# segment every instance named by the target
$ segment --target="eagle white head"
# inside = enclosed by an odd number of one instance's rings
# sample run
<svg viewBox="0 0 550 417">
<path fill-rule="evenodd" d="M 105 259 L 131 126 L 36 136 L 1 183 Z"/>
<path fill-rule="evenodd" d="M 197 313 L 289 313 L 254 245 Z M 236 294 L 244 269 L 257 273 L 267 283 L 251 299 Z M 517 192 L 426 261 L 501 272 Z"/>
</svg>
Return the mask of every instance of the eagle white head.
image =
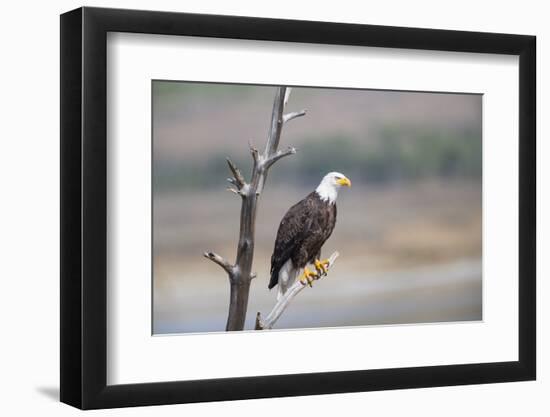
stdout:
<svg viewBox="0 0 550 417">
<path fill-rule="evenodd" d="M 338 193 L 339 189 L 343 186 L 351 187 L 351 181 L 344 175 L 338 172 L 330 172 L 324 176 L 321 182 L 315 191 L 323 201 L 327 201 L 331 204 L 335 203 Z"/>
</svg>

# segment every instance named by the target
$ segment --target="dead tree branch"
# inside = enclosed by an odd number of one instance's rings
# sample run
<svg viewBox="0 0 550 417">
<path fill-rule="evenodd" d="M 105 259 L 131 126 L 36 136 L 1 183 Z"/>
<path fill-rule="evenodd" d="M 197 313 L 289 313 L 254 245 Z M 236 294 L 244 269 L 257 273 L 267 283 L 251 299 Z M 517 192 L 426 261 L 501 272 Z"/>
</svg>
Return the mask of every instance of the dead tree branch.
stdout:
<svg viewBox="0 0 550 417">
<path fill-rule="evenodd" d="M 293 300 L 308 284 L 297 280 L 277 302 L 270 313 L 263 320 L 259 311 L 257 314 L 255 328 L 257 330 L 263 330 L 272 329 L 274 325 Z M 338 252 L 334 252 L 328 259 L 327 271 L 332 267 L 339 254 Z M 322 277 L 318 275 L 314 280 L 318 280 Z"/>
<path fill-rule="evenodd" d="M 294 112 L 290 113 L 284 115 L 283 119 L 283 123 L 286 123 L 292 120 L 292 119 L 306 115 L 306 111 L 305 109 L 303 110 L 298 112 Z"/>
<path fill-rule="evenodd" d="M 203 255 L 224 269 L 228 274 L 232 274 L 233 272 L 234 266 L 229 262 L 219 255 L 215 253 L 211 252 L 205 252 Z"/>
<path fill-rule="evenodd" d="M 296 153 L 296 149 L 293 147 L 289 147 L 285 150 L 281 150 L 277 151 L 274 155 L 270 156 L 265 162 L 265 164 L 266 168 L 268 168 L 280 159 L 286 156 L 292 155 Z"/>
<path fill-rule="evenodd" d="M 228 182 L 232 185 L 228 190 L 240 195 L 242 199 L 240 218 L 240 230 L 235 263 L 231 264 L 220 256 L 211 252 L 205 252 L 204 256 L 223 268 L 228 275 L 230 283 L 230 302 L 226 330 L 231 331 L 244 329 L 251 280 L 256 276 L 251 270 L 254 252 L 255 224 L 258 199 L 263 189 L 269 169 L 275 162 L 284 157 L 296 153 L 295 149 L 290 147 L 284 151 L 278 151 L 281 134 L 284 123 L 301 116 L 305 115 L 305 111 L 284 114 L 284 109 L 289 97 L 291 88 L 279 87 L 276 91 L 265 150 L 260 154 L 258 150 L 250 144 L 250 150 L 253 161 L 253 166 L 249 182 L 247 182 L 241 172 L 231 160 L 226 159 L 233 178 L 228 178 Z"/>
<path fill-rule="evenodd" d="M 230 169 L 232 173 L 234 178 L 229 181 L 232 183 L 240 190 L 245 187 L 246 183 L 246 182 L 240 171 L 235 165 L 229 158 L 226 158 L 227 162 Z"/>
</svg>

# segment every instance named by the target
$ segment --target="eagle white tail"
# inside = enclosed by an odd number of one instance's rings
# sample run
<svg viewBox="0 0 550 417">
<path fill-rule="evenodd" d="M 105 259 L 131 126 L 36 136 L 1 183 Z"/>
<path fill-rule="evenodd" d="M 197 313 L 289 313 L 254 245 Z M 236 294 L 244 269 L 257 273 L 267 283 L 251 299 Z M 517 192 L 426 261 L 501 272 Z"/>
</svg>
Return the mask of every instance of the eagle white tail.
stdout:
<svg viewBox="0 0 550 417">
<path fill-rule="evenodd" d="M 279 301 L 290 287 L 295 281 L 299 271 L 300 270 L 295 268 L 292 262 L 289 258 L 288 262 L 287 260 L 281 269 L 280 269 L 278 277 L 278 287 L 277 300 Z"/>
</svg>

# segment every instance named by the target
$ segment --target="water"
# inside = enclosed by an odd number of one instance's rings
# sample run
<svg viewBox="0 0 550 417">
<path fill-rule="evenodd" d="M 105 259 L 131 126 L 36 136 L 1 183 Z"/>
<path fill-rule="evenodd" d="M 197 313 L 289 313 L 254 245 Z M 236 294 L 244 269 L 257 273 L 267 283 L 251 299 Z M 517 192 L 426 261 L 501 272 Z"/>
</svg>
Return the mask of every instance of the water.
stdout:
<svg viewBox="0 0 550 417">
<path fill-rule="evenodd" d="M 441 265 L 364 274 L 360 276 L 347 275 L 345 269 L 338 270 L 338 262 L 328 276 L 315 283 L 313 288 L 307 288 L 296 297 L 275 326 L 279 329 L 399 324 L 482 320 L 482 297 L 481 260 L 466 259 Z M 155 315 L 155 334 L 223 331 L 227 312 L 226 302 L 208 304 L 208 298 L 219 300 L 228 297 L 228 286 L 220 276 L 220 283 L 203 296 L 193 291 L 170 291 L 168 296 L 162 297 L 163 311 Z M 262 284 L 256 282 L 252 289 L 246 328 L 253 329 L 256 311 L 261 311 L 265 317 L 275 303 L 275 291 L 268 292 Z"/>
</svg>

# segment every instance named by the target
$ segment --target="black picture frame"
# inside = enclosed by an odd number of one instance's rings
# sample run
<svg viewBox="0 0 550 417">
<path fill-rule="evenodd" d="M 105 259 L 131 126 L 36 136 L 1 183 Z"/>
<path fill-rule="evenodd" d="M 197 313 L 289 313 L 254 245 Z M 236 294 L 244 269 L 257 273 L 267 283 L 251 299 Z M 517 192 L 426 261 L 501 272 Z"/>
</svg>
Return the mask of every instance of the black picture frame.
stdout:
<svg viewBox="0 0 550 417">
<path fill-rule="evenodd" d="M 89 409 L 289 396 L 533 380 L 536 376 L 536 61 L 536 40 L 535 36 L 286 20 L 163 12 L 94 8 L 85 7 L 61 14 L 61 312 L 61 401 L 82 409 Z M 345 45 L 517 55 L 519 60 L 519 361 L 334 372 L 118 385 L 107 385 L 107 252 L 107 180 L 106 41 L 108 32 L 122 32 Z"/>
</svg>

